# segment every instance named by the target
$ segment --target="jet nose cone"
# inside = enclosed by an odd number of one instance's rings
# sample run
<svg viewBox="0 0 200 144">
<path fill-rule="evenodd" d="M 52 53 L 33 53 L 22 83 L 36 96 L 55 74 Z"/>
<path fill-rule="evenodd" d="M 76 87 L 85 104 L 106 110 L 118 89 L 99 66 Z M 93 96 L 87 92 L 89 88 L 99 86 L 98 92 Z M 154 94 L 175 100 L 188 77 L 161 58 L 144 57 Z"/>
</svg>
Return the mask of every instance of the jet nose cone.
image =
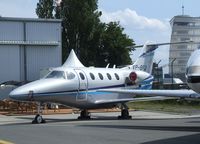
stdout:
<svg viewBox="0 0 200 144">
<path fill-rule="evenodd" d="M 9 94 L 9 96 L 10 98 L 15 100 L 17 96 L 16 93 L 15 89 L 14 91 L 13 89 Z"/>
<path fill-rule="evenodd" d="M 17 100 L 27 100 L 28 97 L 30 92 L 32 91 L 28 92 L 23 89 L 19 87 L 20 88 L 17 88 L 11 91 L 9 95 L 10 99 Z"/>
<path fill-rule="evenodd" d="M 12 90 L 9 95 L 10 98 L 14 100 L 19 100 L 20 94 L 18 90 L 17 91 L 17 87 L 16 89 Z"/>
</svg>

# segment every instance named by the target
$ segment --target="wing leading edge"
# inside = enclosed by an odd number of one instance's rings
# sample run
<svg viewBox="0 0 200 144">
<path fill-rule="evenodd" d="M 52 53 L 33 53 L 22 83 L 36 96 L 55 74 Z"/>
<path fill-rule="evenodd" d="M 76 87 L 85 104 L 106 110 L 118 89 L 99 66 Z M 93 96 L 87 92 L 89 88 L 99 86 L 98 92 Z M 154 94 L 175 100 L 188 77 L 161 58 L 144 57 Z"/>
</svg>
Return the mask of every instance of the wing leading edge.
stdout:
<svg viewBox="0 0 200 144">
<path fill-rule="evenodd" d="M 117 103 L 124 103 L 132 101 L 132 102 L 145 101 L 149 101 L 158 100 L 173 99 L 170 97 L 171 98 L 168 97 L 156 96 L 154 97 L 146 97 L 136 98 L 132 98 L 118 99 L 104 100 L 99 100 L 95 101 L 95 104 L 105 104 L 108 103 L 106 104 L 110 103 L 108 104 Z"/>
<path fill-rule="evenodd" d="M 189 98 L 200 99 L 200 94 L 199 94 L 192 90 L 183 89 L 179 90 L 143 90 L 121 89 L 103 89 L 98 91 L 105 92 L 110 92 L 117 93 L 130 94 L 130 93 L 134 95 L 135 96 L 159 96 L 168 97 L 185 98 Z"/>
</svg>

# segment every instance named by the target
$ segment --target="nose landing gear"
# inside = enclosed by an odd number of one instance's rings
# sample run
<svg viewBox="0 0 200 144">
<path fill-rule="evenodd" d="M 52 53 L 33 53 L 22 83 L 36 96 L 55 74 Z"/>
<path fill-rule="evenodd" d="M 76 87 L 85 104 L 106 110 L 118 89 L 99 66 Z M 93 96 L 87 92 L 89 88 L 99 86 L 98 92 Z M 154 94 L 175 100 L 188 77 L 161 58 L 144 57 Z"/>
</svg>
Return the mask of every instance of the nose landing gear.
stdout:
<svg viewBox="0 0 200 144">
<path fill-rule="evenodd" d="M 32 124 L 35 124 L 46 123 L 46 122 L 42 117 L 40 114 L 37 114 L 32 122 Z"/>
</svg>

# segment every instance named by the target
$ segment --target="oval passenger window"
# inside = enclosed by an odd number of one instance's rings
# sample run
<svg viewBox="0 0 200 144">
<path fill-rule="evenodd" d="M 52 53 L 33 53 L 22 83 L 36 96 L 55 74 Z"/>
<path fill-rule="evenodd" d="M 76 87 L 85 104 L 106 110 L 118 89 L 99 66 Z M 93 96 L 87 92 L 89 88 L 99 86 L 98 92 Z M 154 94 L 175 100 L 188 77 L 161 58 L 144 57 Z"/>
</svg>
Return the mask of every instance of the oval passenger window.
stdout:
<svg viewBox="0 0 200 144">
<path fill-rule="evenodd" d="M 80 76 L 83 81 L 85 78 L 86 77 L 82 74 L 84 73 L 79 73 Z"/>
</svg>

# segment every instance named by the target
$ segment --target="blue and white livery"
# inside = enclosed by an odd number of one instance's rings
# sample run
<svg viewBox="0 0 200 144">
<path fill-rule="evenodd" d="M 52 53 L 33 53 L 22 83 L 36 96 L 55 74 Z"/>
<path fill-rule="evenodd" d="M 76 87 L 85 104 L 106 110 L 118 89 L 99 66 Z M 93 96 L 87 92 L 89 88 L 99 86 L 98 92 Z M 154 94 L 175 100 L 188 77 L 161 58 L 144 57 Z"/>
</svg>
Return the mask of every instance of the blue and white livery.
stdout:
<svg viewBox="0 0 200 144">
<path fill-rule="evenodd" d="M 146 44 L 143 48 L 143 52 L 142 53 L 134 64 L 123 68 L 107 68 L 85 67 L 78 59 L 72 49 L 69 56 L 65 63 L 61 67 L 55 68 L 46 76 L 41 79 L 27 84 L 17 88 L 10 93 L 10 98 L 14 100 L 23 101 L 36 101 L 40 103 L 44 103 L 49 102 L 58 103 L 69 106 L 78 108 L 82 110 L 79 118 L 89 118 L 87 110 L 90 109 L 113 107 L 117 104 L 122 104 L 122 110 L 120 118 L 130 118 L 126 102 L 131 101 L 144 100 L 157 99 L 157 97 L 147 98 L 134 98 L 133 93 L 127 94 L 105 91 L 103 90 L 116 89 L 120 90 L 137 89 L 151 89 L 153 80 L 153 76 L 151 75 L 152 63 L 153 65 L 154 50 L 158 47 Z M 42 117 L 38 114 L 35 118 L 33 122 L 38 123 L 42 122 Z"/>
</svg>

